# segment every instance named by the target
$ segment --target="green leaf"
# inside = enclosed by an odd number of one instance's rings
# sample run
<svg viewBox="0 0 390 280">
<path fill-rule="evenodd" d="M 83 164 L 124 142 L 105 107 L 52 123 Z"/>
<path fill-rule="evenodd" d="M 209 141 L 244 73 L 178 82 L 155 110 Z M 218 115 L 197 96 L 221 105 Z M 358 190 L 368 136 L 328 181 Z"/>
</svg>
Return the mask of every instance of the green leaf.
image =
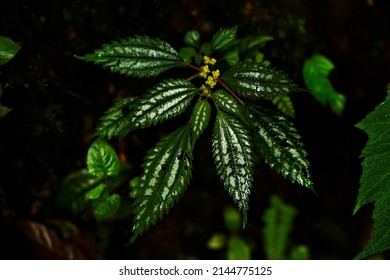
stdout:
<svg viewBox="0 0 390 280">
<path fill-rule="evenodd" d="M 200 35 L 198 31 L 195 30 L 187 32 L 184 38 L 184 41 L 187 45 L 195 47 L 199 47 L 200 39 Z"/>
<path fill-rule="evenodd" d="M 0 66 L 4 65 L 6 63 L 12 59 L 20 49 L 20 45 L 16 43 L 12 40 L 7 37 L 0 36 Z"/>
<path fill-rule="evenodd" d="M 100 138 L 99 138 L 93 142 L 88 151 L 87 156 L 87 167 L 89 172 L 94 175 L 99 177 L 104 176 L 115 176 L 119 173 L 120 169 L 120 161 L 115 151 L 107 142 Z"/>
<path fill-rule="evenodd" d="M 105 190 L 106 186 L 104 183 L 100 183 L 100 184 L 91 190 L 86 194 L 86 199 L 89 200 L 95 200 L 99 198 L 104 190 Z"/>
<path fill-rule="evenodd" d="M 232 232 L 235 232 L 239 230 L 242 224 L 241 215 L 235 208 L 229 207 L 225 209 L 224 214 L 224 219 L 226 227 Z"/>
<path fill-rule="evenodd" d="M 155 147 L 148 152 L 143 165 L 144 172 L 137 187 L 137 197 L 135 202 L 133 234 L 130 241 L 133 242 L 136 238 L 146 230 L 165 214 L 166 214 L 176 201 L 178 200 L 188 184 L 192 175 L 192 155 L 190 133 L 190 127 L 187 125 L 175 131 L 159 141 Z"/>
<path fill-rule="evenodd" d="M 128 132 L 129 118 L 130 114 L 134 111 L 133 109 L 134 105 L 139 98 L 140 97 L 129 97 L 116 102 L 111 108 L 109 108 L 106 112 L 104 116 L 100 119 L 101 121 L 99 125 L 96 130 L 96 134 L 102 137 L 106 137 L 110 138 L 114 136 L 118 136 L 121 137 L 125 136 Z"/>
<path fill-rule="evenodd" d="M 246 63 L 241 63 L 222 74 L 221 78 L 226 84 L 243 97 L 254 99 L 258 99 L 262 98 L 271 100 L 276 96 L 289 94 L 298 89 L 294 83 L 282 72 L 271 67 L 252 62 L 244 62 Z"/>
<path fill-rule="evenodd" d="M 262 153 L 267 164 L 292 182 L 296 182 L 312 190 L 312 182 L 308 171 L 310 164 L 306 158 L 307 152 L 304 150 L 302 141 L 300 136 L 292 123 L 287 120 L 286 117 L 278 112 L 259 106 L 251 104 L 247 104 L 253 125 L 256 131 L 254 140 L 256 146 Z"/>
<path fill-rule="evenodd" d="M 98 202 L 93 208 L 93 212 L 97 221 L 99 221 L 99 222 L 112 217 L 115 215 L 120 207 L 121 202 L 121 198 L 118 194 L 114 194 L 108 197 L 107 197 L 103 200 Z"/>
<path fill-rule="evenodd" d="M 226 242 L 226 237 L 224 234 L 220 233 L 216 233 L 212 235 L 212 236 L 207 243 L 207 248 L 213 250 L 219 250 L 223 248 L 225 246 Z"/>
<path fill-rule="evenodd" d="M 174 49 L 166 42 L 159 39 L 155 39 L 144 36 L 137 36 L 133 38 L 123 39 L 118 42 L 113 42 L 110 44 L 105 44 L 102 49 L 96 50 L 92 53 L 78 58 L 93 62 L 113 72 L 118 72 L 127 76 L 142 77 L 147 77 L 156 76 L 169 69 L 176 66 L 182 66 L 183 62 Z"/>
<path fill-rule="evenodd" d="M 197 53 L 195 49 L 196 48 L 190 47 L 185 47 L 181 49 L 180 48 L 179 55 L 184 61 L 187 64 L 191 63 L 192 59 Z"/>
<path fill-rule="evenodd" d="M 166 120 L 182 113 L 188 106 L 197 92 L 197 88 L 187 80 L 166 80 L 158 84 L 146 94 L 136 99 L 129 99 L 115 105 L 113 108 L 109 109 L 102 121 L 101 125 L 98 127 L 97 132 L 100 136 L 118 136 L 122 137 L 135 130 L 155 125 Z"/>
<path fill-rule="evenodd" d="M 227 259 L 230 260 L 250 260 L 251 258 L 251 250 L 248 244 L 244 240 L 237 236 L 232 236 L 228 241 Z"/>
<path fill-rule="evenodd" d="M 127 131 L 129 132 L 137 129 L 155 125 L 180 114 L 188 107 L 198 90 L 193 84 L 186 80 L 177 79 L 179 80 L 166 80 L 160 83 L 147 93 L 140 98 L 134 105 L 130 116 L 129 114 Z"/>
<path fill-rule="evenodd" d="M 285 95 L 283 96 L 277 96 L 273 98 L 272 102 L 281 112 L 287 116 L 292 117 L 290 118 L 295 118 L 295 109 L 290 97 L 291 96 Z"/>
<path fill-rule="evenodd" d="M 212 96 L 213 100 L 220 110 L 221 110 L 231 115 L 240 118 L 246 125 L 249 122 L 247 113 L 243 106 L 234 98 L 231 94 L 224 90 L 218 90 L 214 92 Z"/>
<path fill-rule="evenodd" d="M 267 259 L 272 260 L 278 260 L 285 259 L 286 251 L 288 244 L 288 238 L 293 226 L 293 221 L 296 214 L 296 209 L 293 207 L 284 203 L 278 196 L 271 196 L 271 204 L 269 208 L 264 212 L 263 219 L 265 225 L 264 230 L 264 240 L 265 252 Z"/>
<path fill-rule="evenodd" d="M 243 226 L 245 226 L 247 219 L 246 213 L 248 209 L 248 203 L 253 179 L 252 144 L 247 130 L 244 124 L 233 117 L 219 110 L 217 114 L 212 137 L 212 150 L 217 172 L 225 188 L 238 206 L 243 215 Z"/>
<path fill-rule="evenodd" d="M 356 258 L 362 259 L 374 254 L 382 252 L 390 249 L 390 192 L 390 169 L 388 168 L 390 161 L 390 96 L 388 95 L 385 101 L 378 105 L 373 112 L 369 113 L 366 118 L 356 125 L 359 128 L 368 134 L 368 141 L 361 154 L 364 159 L 362 163 L 362 174 L 360 180 L 360 187 L 354 211 L 354 214 L 363 206 L 374 201 L 375 208 L 373 213 L 374 225 L 374 229 L 369 240 L 364 249 Z"/>
<path fill-rule="evenodd" d="M 191 132 L 194 140 L 198 139 L 203 132 L 207 127 L 209 122 L 211 111 L 211 107 L 207 99 L 203 99 L 205 100 L 199 100 L 195 105 L 192 113 L 190 125 L 191 129 Z"/>
<path fill-rule="evenodd" d="M 320 55 L 315 55 L 306 60 L 303 67 L 303 76 L 306 86 L 310 89 L 313 96 L 324 105 L 330 105 L 331 109 L 337 114 L 341 114 L 344 109 L 346 99 L 344 95 L 335 91 L 329 79 L 328 78 L 330 71 L 334 69 L 334 65 L 329 59 L 324 56 Z"/>
<path fill-rule="evenodd" d="M 218 50 L 222 49 L 226 47 L 236 39 L 237 29 L 236 27 L 232 28 L 223 28 L 218 31 L 213 37 L 213 38 L 211 42 L 211 49 L 214 50 Z"/>
</svg>

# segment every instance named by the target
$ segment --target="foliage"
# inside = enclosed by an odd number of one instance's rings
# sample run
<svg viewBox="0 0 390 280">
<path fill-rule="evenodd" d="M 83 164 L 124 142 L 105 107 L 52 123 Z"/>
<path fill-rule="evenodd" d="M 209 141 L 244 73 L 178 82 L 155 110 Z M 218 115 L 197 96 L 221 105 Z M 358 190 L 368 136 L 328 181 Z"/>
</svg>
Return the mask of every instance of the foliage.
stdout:
<svg viewBox="0 0 390 280">
<path fill-rule="evenodd" d="M 239 62 L 238 42 L 236 38 L 237 28 L 226 28 L 218 31 L 212 38 L 211 42 L 201 43 L 200 34 L 196 31 L 189 31 L 183 41 L 188 45 L 177 52 L 167 43 L 159 39 L 152 39 L 146 36 L 138 36 L 104 45 L 103 48 L 79 58 L 96 63 L 112 71 L 135 77 L 148 77 L 155 76 L 173 67 L 185 67 L 193 69 L 197 72 L 187 79 L 166 79 L 160 82 L 147 93 L 141 96 L 124 98 L 108 110 L 97 129 L 97 135 L 101 137 L 122 137 L 138 129 L 152 126 L 183 113 L 191 104 L 195 104 L 188 123 L 163 138 L 148 153 L 143 163 L 144 172 L 134 192 L 135 196 L 134 219 L 132 242 L 167 212 L 179 198 L 189 183 L 192 175 L 192 162 L 196 141 L 206 129 L 211 119 L 211 104 L 215 105 L 216 112 L 212 135 L 212 152 L 218 174 L 224 186 L 242 214 L 244 228 L 247 220 L 246 214 L 253 181 L 253 161 L 255 152 L 260 152 L 270 166 L 287 178 L 311 190 L 312 184 L 308 170 L 309 166 L 301 139 L 292 123 L 279 113 L 260 105 L 260 100 L 271 100 L 277 97 L 287 96 L 300 89 L 280 70 L 253 61 Z M 236 246 L 238 242 L 232 242 L 231 246 Z M 225 69 L 227 65 L 233 66 L 229 69 Z"/>
<path fill-rule="evenodd" d="M 102 221 L 115 216 L 122 205 L 121 196 L 113 191 L 129 178 L 127 175 L 129 168 L 121 163 L 115 151 L 107 142 L 98 137 L 91 145 L 88 150 L 87 157 L 87 168 L 71 174 L 66 177 L 62 183 L 59 198 L 60 204 L 71 211 L 72 213 L 76 214 L 81 212 L 90 206 L 97 221 Z"/>
<path fill-rule="evenodd" d="M 324 105 L 329 105 L 334 113 L 340 114 L 343 112 L 345 104 L 345 96 L 334 89 L 328 77 L 330 72 L 334 67 L 333 63 L 327 58 L 321 55 L 315 55 L 306 60 L 303 67 L 303 75 L 304 81 L 306 85 L 311 91 L 312 95 L 320 102 Z"/>
<path fill-rule="evenodd" d="M 297 213 L 296 209 L 294 207 L 284 203 L 278 196 L 272 196 L 270 200 L 271 204 L 267 210 L 263 213 L 263 219 L 265 226 L 263 231 L 265 252 L 267 259 L 273 260 L 292 259 L 308 259 L 309 255 L 308 248 L 304 245 L 299 245 L 292 248 L 289 256 L 287 256 L 288 243 L 288 239 L 293 227 L 293 221 Z"/>
<path fill-rule="evenodd" d="M 4 65 L 5 64 L 11 60 L 17 53 L 20 49 L 20 45 L 15 42 L 9 38 L 7 37 L 0 36 L 0 66 Z M 9 108 L 5 106 L 0 103 L 0 118 L 4 117 L 5 115 L 9 113 L 12 109 Z M 3 87 L 0 83 L 0 100 L 3 92 Z"/>
<path fill-rule="evenodd" d="M 390 171 L 388 167 L 390 160 L 390 114 L 390 90 L 388 90 L 388 95 L 385 101 L 380 104 L 360 122 L 356 126 L 368 134 L 368 142 L 360 155 L 365 159 L 362 163 L 362 174 L 360 180 L 360 187 L 354 211 L 355 214 L 363 205 L 373 202 L 375 207 L 373 213 L 374 225 L 375 229 L 372 233 L 370 238 L 363 251 L 358 254 L 356 258 L 361 259 L 390 249 L 390 235 L 388 234 L 390 229 L 390 207 L 389 199 Z"/>
</svg>

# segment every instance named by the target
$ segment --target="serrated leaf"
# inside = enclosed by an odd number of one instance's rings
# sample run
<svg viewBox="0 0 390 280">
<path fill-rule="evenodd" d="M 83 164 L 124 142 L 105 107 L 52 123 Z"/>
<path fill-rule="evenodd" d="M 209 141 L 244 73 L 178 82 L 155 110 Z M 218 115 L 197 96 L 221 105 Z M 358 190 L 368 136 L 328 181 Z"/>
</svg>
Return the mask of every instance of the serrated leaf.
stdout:
<svg viewBox="0 0 390 280">
<path fill-rule="evenodd" d="M 12 59 L 20 49 L 20 45 L 15 42 L 9 38 L 7 37 L 0 36 L 0 66 L 3 65 Z"/>
<path fill-rule="evenodd" d="M 292 117 L 290 118 L 295 118 L 295 109 L 290 97 L 291 96 L 285 95 L 283 96 L 277 96 L 273 98 L 272 102 L 281 112 L 287 116 Z"/>
<path fill-rule="evenodd" d="M 173 67 L 183 65 L 183 62 L 175 50 L 165 41 L 158 39 L 150 38 L 146 36 L 137 36 L 133 38 L 123 39 L 118 42 L 113 42 L 110 44 L 104 44 L 102 49 L 95 50 L 93 54 L 87 54 L 84 56 L 78 58 L 93 62 L 113 72 L 118 72 L 127 76 L 142 77 L 149 77 L 156 76 L 165 71 Z"/>
<path fill-rule="evenodd" d="M 241 96 L 253 99 L 258 99 L 262 98 L 267 99 L 272 99 L 276 96 L 289 94 L 298 89 L 294 83 L 282 72 L 271 67 L 252 62 L 244 62 L 246 63 L 241 63 L 222 74 L 221 78 L 224 82 Z"/>
<path fill-rule="evenodd" d="M 212 95 L 213 100 L 220 110 L 221 110 L 229 114 L 238 118 L 244 122 L 247 125 L 249 121 L 248 116 L 246 111 L 243 107 L 231 94 L 224 90 L 216 90 Z"/>
<path fill-rule="evenodd" d="M 119 173 L 120 169 L 120 161 L 115 151 L 107 142 L 100 138 L 97 138 L 92 144 L 89 149 L 87 153 L 87 167 L 89 172 L 94 175 L 99 177 L 104 176 L 115 176 Z"/>
<path fill-rule="evenodd" d="M 237 28 L 233 27 L 235 28 L 223 28 L 218 31 L 213 37 L 212 41 L 211 42 L 211 49 L 214 50 L 218 50 L 222 49 L 226 47 L 236 39 L 237 29 Z"/>
<path fill-rule="evenodd" d="M 313 96 L 324 105 L 330 105 L 332 111 L 340 115 L 344 109 L 346 99 L 344 95 L 336 91 L 333 87 L 328 77 L 330 72 L 334 69 L 334 65 L 329 59 L 324 56 L 320 55 L 315 55 L 306 60 L 303 67 L 303 76 L 306 86 L 310 89 Z"/>
<path fill-rule="evenodd" d="M 363 205 L 373 202 L 375 207 L 373 213 L 374 225 L 374 229 L 369 240 L 364 249 L 356 258 L 361 259 L 371 255 L 385 251 L 390 249 L 390 198 L 390 169 L 388 168 L 390 161 L 390 96 L 387 96 L 386 100 L 380 104 L 359 123 L 356 126 L 368 134 L 368 141 L 361 154 L 364 159 L 362 163 L 362 174 L 360 180 L 360 187 L 354 211 L 355 214 Z"/>
<path fill-rule="evenodd" d="M 133 233 L 130 242 L 132 242 L 141 234 L 146 230 L 165 214 L 166 214 L 173 205 L 180 197 L 187 186 L 192 175 L 192 156 L 190 132 L 190 128 L 187 124 L 187 126 L 180 128 L 159 141 L 155 147 L 148 152 L 143 164 L 144 172 L 137 187 L 134 215 L 134 222 Z"/>
<path fill-rule="evenodd" d="M 104 116 L 100 119 L 101 121 L 99 125 L 96 130 L 96 134 L 102 137 L 106 137 L 110 138 L 114 136 L 118 136 L 121 137 L 125 136 L 128 132 L 129 117 L 133 111 L 133 107 L 136 102 L 140 97 L 129 97 L 116 102 L 111 108 L 106 111 Z"/>
<path fill-rule="evenodd" d="M 105 190 L 106 186 L 104 183 L 100 183 L 99 185 L 89 191 L 86 195 L 86 199 L 89 200 L 95 200 L 99 198 L 104 190 Z"/>
<path fill-rule="evenodd" d="M 128 119 L 127 133 L 140 128 L 150 127 L 182 113 L 188 106 L 191 102 L 194 96 L 197 94 L 198 90 L 193 84 L 186 80 L 176 79 L 178 80 L 166 80 L 158 84 L 146 94 L 140 97 L 134 105 Z"/>
<path fill-rule="evenodd" d="M 185 34 L 184 41 L 187 45 L 195 47 L 198 47 L 199 45 L 200 39 L 200 35 L 198 31 L 194 30 L 192 31 L 190 31 Z"/>
<path fill-rule="evenodd" d="M 251 104 L 247 104 L 249 114 L 256 132 L 254 137 L 255 145 L 262 153 L 267 164 L 292 182 L 296 182 L 302 186 L 312 189 L 312 182 L 310 178 L 309 170 L 310 164 L 306 158 L 308 153 L 304 150 L 303 143 L 300 136 L 292 123 L 286 119 L 286 117 L 278 112 L 259 106 Z"/>
<path fill-rule="evenodd" d="M 110 196 L 97 203 L 93 208 L 93 212 L 97 221 L 102 221 L 109 218 L 113 217 L 117 212 L 120 207 L 121 202 L 121 198 L 118 194 L 114 194 Z"/>
<path fill-rule="evenodd" d="M 211 107 L 207 99 L 203 99 L 205 100 L 199 100 L 195 105 L 192 113 L 190 126 L 191 128 L 191 132 L 194 140 L 198 139 L 203 132 L 207 127 L 209 122 L 211 111 Z"/>
<path fill-rule="evenodd" d="M 249 133 L 244 125 L 238 120 L 219 110 L 217 114 L 212 137 L 212 150 L 217 172 L 225 188 L 238 206 L 243 215 L 243 226 L 245 227 L 247 218 L 246 213 L 249 207 L 248 204 L 253 179 L 252 146 L 251 140 L 249 137 Z"/>
</svg>

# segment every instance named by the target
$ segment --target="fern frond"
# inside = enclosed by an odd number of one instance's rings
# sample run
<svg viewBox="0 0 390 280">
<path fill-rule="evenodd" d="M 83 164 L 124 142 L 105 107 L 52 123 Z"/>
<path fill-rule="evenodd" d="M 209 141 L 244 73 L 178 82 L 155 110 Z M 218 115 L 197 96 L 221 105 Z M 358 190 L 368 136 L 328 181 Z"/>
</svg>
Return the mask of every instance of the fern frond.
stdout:
<svg viewBox="0 0 390 280">
<path fill-rule="evenodd" d="M 235 118 L 219 110 L 217 113 L 212 139 L 212 150 L 217 172 L 225 188 L 238 206 L 243 215 L 243 224 L 245 228 L 247 217 L 248 204 L 253 178 L 252 145 L 248 130 L 244 124 Z"/>
<path fill-rule="evenodd" d="M 132 242 L 159 219 L 170 210 L 173 205 L 179 198 L 187 186 L 192 176 L 192 155 L 190 133 L 190 127 L 187 125 L 175 131 L 159 141 L 155 147 L 148 152 L 143 164 L 144 172 L 137 187 L 137 195 L 135 203 L 133 233 L 130 242 Z"/>
<path fill-rule="evenodd" d="M 292 123 L 287 120 L 285 116 L 275 111 L 259 106 L 249 104 L 247 107 L 256 132 L 254 139 L 256 147 L 263 153 L 265 161 L 270 167 L 281 173 L 284 177 L 309 189 L 312 189 L 312 183 L 308 169 L 310 165 L 306 157 L 308 153 L 304 150 L 302 141 L 300 136 Z"/>
<path fill-rule="evenodd" d="M 221 75 L 221 78 L 224 82 L 241 96 L 253 99 L 258 99 L 262 98 L 271 100 L 276 96 L 289 94 L 299 88 L 282 72 L 271 67 L 252 62 L 245 62 L 233 67 Z"/>
<path fill-rule="evenodd" d="M 137 36 L 133 38 L 123 39 L 118 42 L 115 41 L 110 44 L 104 44 L 101 49 L 95 50 L 94 53 L 83 56 L 78 58 L 93 62 L 111 70 L 109 71 L 116 72 L 129 76 L 140 77 L 147 77 L 156 76 L 162 72 L 174 67 L 183 65 L 183 61 L 174 49 L 166 42 L 159 39 L 150 38 L 147 36 Z"/>
</svg>

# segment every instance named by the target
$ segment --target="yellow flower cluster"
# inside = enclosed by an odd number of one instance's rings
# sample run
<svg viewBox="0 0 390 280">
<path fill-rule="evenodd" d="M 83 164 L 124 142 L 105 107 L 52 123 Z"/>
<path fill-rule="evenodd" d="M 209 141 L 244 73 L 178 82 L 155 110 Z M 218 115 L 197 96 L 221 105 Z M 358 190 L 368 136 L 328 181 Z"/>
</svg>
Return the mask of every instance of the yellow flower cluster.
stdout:
<svg viewBox="0 0 390 280">
<path fill-rule="evenodd" d="M 205 65 L 201 67 L 201 71 L 199 75 L 206 80 L 205 84 L 200 87 L 200 89 L 203 93 L 204 94 L 208 95 L 211 93 L 210 91 L 217 83 L 218 78 L 220 74 L 220 70 L 210 71 L 209 66 L 209 65 L 213 65 L 216 63 L 216 59 L 208 57 L 209 56 L 204 56 L 203 58 Z"/>
</svg>

